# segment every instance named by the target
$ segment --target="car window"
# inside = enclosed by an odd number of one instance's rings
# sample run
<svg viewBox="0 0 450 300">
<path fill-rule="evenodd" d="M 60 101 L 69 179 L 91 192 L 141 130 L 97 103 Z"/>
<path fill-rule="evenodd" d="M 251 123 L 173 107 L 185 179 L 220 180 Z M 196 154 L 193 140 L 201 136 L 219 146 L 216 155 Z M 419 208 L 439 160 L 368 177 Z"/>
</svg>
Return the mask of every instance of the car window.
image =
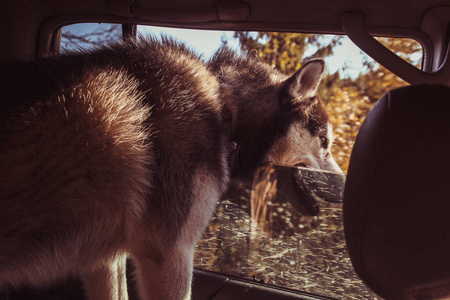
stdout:
<svg viewBox="0 0 450 300">
<path fill-rule="evenodd" d="M 343 229 L 342 202 L 342 192 L 345 175 L 314 170 L 270 165 L 259 169 L 252 186 L 236 183 L 219 202 L 214 216 L 197 246 L 195 256 L 195 267 L 204 270 L 213 271 L 262 283 L 340 299 L 374 299 L 378 298 L 363 283 L 354 272 L 346 248 Z M 223 43 L 239 51 L 254 51 L 259 58 L 280 71 L 289 74 L 296 70 L 303 62 L 312 58 L 321 57 L 325 59 L 327 69 L 318 92 L 327 109 L 333 127 L 334 143 L 332 147 L 332 155 L 342 170 L 346 173 L 352 147 L 358 131 L 365 117 L 376 101 L 390 90 L 407 84 L 365 55 L 344 36 L 284 33 L 230 32 L 191 30 L 143 26 L 138 26 L 138 34 L 167 34 L 183 41 L 203 55 L 206 61 Z M 81 47 L 92 47 L 117 40 L 121 35 L 120 25 L 108 24 L 83 24 L 63 27 L 61 48 L 63 52 Z M 380 42 L 417 67 L 421 66 L 422 50 L 420 44 L 411 39 L 379 38 Z M 302 196 L 298 194 L 298 190 L 308 193 L 312 204 L 319 208 L 316 214 L 304 214 L 297 206 Z M 277 191 L 284 188 L 279 182 L 289 182 L 290 186 L 297 190 L 298 200 L 278 195 Z"/>
</svg>

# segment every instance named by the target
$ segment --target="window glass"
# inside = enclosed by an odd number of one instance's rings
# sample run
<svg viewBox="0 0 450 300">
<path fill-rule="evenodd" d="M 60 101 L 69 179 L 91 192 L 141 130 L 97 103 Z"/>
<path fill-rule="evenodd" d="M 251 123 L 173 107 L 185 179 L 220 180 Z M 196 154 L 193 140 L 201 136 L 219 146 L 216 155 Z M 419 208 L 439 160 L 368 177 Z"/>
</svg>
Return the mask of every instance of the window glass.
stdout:
<svg viewBox="0 0 450 300">
<path fill-rule="evenodd" d="M 331 202 L 325 197 L 317 197 L 317 202 L 320 206 L 320 210 L 316 216 L 303 215 L 295 207 L 294 201 L 300 200 L 303 195 L 299 195 L 299 199 L 290 199 L 276 196 L 276 180 L 291 179 L 278 174 L 282 171 L 264 169 L 257 173 L 258 179 L 253 191 L 245 186 L 236 186 L 225 198 L 218 202 L 217 211 L 197 247 L 195 258 L 195 266 L 201 269 L 224 273 L 254 281 L 341 299 L 375 299 L 375 295 L 361 282 L 354 272 L 347 253 L 342 225 L 342 198 L 333 198 L 336 202 Z M 306 170 L 309 174 L 303 180 L 313 179 L 315 183 L 318 178 L 329 187 L 339 180 L 341 189 L 346 175 Z M 279 175 L 274 177 L 270 174 L 274 171 Z M 320 190 L 314 188 L 313 193 Z"/>
</svg>

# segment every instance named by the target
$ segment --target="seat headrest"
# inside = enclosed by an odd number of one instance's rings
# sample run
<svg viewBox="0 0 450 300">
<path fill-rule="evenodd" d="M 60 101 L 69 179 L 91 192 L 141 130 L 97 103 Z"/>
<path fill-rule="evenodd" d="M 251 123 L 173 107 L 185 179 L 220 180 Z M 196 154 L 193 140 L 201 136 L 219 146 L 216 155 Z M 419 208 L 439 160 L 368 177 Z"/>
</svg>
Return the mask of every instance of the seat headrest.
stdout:
<svg viewBox="0 0 450 300">
<path fill-rule="evenodd" d="M 450 295 L 450 88 L 438 85 L 417 85 L 394 90 L 385 95 L 373 108 L 364 122 L 359 132 L 351 155 L 344 195 L 344 226 L 348 250 L 355 270 L 364 282 L 379 295 L 388 299 L 425 299 L 440 298 Z"/>
</svg>

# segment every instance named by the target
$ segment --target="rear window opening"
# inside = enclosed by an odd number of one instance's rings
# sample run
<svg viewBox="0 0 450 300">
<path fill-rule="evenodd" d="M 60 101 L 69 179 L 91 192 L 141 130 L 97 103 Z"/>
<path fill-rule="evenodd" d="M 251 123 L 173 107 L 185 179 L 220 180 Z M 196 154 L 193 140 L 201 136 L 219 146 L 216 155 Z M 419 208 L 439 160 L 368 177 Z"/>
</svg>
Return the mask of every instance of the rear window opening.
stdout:
<svg viewBox="0 0 450 300">
<path fill-rule="evenodd" d="M 216 212 L 197 247 L 195 257 L 195 268 L 212 271 L 249 280 L 314 294 L 343 299 L 378 299 L 362 282 L 353 270 L 347 253 L 343 231 L 342 206 L 337 186 L 342 185 L 346 177 L 341 174 L 326 174 L 320 171 L 282 166 L 264 166 L 257 175 L 253 187 L 236 184 L 218 204 Z M 224 32 L 180 29 L 145 26 L 137 26 L 138 34 L 167 34 L 183 41 L 203 55 L 206 61 L 223 43 L 239 51 L 254 51 L 260 59 L 282 72 L 290 74 L 310 59 L 320 57 L 325 59 L 327 70 L 319 88 L 319 95 L 326 106 L 333 128 L 334 142 L 332 148 L 332 154 L 339 167 L 346 173 L 353 144 L 361 124 L 374 103 L 390 90 L 408 84 L 362 53 L 346 36 L 319 35 L 292 33 Z M 61 53 L 84 48 L 94 47 L 120 40 L 123 31 L 119 24 L 72 24 L 62 28 Z M 378 40 L 408 62 L 420 68 L 422 61 L 422 49 L 419 43 L 411 39 L 382 37 Z M 297 189 L 301 185 L 301 190 L 308 192 L 304 205 L 319 205 L 316 213 L 306 213 L 291 199 L 276 194 L 282 188 L 279 181 L 286 181 L 286 177 L 298 179 Z"/>
</svg>

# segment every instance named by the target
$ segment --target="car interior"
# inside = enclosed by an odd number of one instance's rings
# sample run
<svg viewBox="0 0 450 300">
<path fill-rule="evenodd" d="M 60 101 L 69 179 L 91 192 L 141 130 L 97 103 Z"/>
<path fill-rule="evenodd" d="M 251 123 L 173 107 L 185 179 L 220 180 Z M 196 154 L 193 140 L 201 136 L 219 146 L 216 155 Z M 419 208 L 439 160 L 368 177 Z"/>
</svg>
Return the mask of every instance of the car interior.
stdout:
<svg viewBox="0 0 450 300">
<path fill-rule="evenodd" d="M 62 27 L 77 23 L 112 23 L 121 25 L 123 37 L 136 36 L 136 25 L 147 25 L 205 30 L 287 32 L 345 35 L 363 51 L 387 69 L 411 85 L 392 90 L 380 99 L 367 116 L 358 134 L 351 156 L 343 193 L 343 213 L 346 248 L 355 272 L 378 299 L 445 299 L 450 296 L 450 223 L 448 213 L 450 206 L 449 175 L 446 169 L 450 164 L 450 57 L 450 3 L 446 0 L 413 1 L 399 0 L 360 1 L 354 0 L 323 1 L 291 0 L 270 1 L 266 0 L 198 0 L 190 1 L 168 0 L 0 0 L 0 63 L 32 59 L 59 53 Z M 296 289 L 266 284 L 260 280 L 251 280 L 220 272 L 196 268 L 194 272 L 192 300 L 223 299 L 348 299 L 344 291 L 339 297 L 316 294 L 306 291 L 300 286 Z M 80 279 L 73 278 L 57 285 L 42 289 L 25 288 L 0 292 L 0 299 L 85 299 Z M 422 68 L 416 68 L 379 43 L 373 36 L 415 39 L 423 48 Z M 129 280 L 129 299 L 139 299 L 133 280 Z M 128 265 L 129 273 L 134 272 L 131 260 Z M 324 284 L 331 287 L 336 283 L 331 281 Z"/>
</svg>

